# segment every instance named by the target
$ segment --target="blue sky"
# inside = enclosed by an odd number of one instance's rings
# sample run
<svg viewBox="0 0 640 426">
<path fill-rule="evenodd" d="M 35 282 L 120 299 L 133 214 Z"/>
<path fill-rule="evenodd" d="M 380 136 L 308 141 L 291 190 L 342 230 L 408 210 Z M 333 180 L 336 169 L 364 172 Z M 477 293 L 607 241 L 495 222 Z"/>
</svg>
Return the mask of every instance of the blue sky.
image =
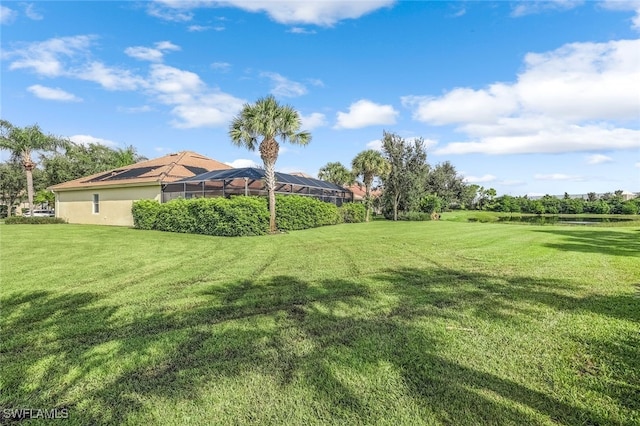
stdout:
<svg viewBox="0 0 640 426">
<path fill-rule="evenodd" d="M 497 189 L 499 194 L 530 195 L 640 190 L 640 1 L 530 1 L 526 2 L 360 1 L 167 1 L 3 2 L 1 6 L 1 117 L 20 127 L 38 123 L 45 131 L 83 143 L 94 141 L 117 147 L 132 145 L 149 158 L 189 149 L 236 166 L 262 162 L 257 154 L 231 145 L 227 132 L 230 121 L 243 105 L 269 94 L 297 109 L 314 139 L 308 147 L 283 146 L 276 168 L 284 172 L 303 171 L 313 175 L 327 162 L 339 161 L 348 166 L 358 151 L 379 147 L 383 129 L 407 138 L 424 137 L 430 165 L 450 161 L 469 182 Z"/>
</svg>

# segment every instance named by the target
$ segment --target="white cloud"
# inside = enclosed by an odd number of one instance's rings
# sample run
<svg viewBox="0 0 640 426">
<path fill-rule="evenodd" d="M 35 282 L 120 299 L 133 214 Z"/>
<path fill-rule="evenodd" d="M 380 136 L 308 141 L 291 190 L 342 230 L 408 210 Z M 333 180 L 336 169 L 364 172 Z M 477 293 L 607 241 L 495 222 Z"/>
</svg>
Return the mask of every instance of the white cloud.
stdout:
<svg viewBox="0 0 640 426">
<path fill-rule="evenodd" d="M 85 145 L 94 144 L 99 144 L 107 146 L 113 148 L 118 146 L 118 143 L 110 140 L 99 138 L 89 135 L 76 135 L 69 137 L 69 140 L 77 144 Z"/>
<path fill-rule="evenodd" d="M 463 180 L 468 183 L 483 183 L 492 182 L 496 181 L 497 177 L 493 175 L 489 174 L 485 174 L 485 175 L 479 177 L 473 176 L 465 176 Z"/>
<path fill-rule="evenodd" d="M 519 17 L 527 15 L 541 13 L 545 11 L 560 11 L 569 10 L 582 5 L 585 1 L 581 0 L 536 0 L 521 1 L 513 8 L 511 16 L 515 17 Z"/>
<path fill-rule="evenodd" d="M 324 114 L 320 113 L 312 113 L 307 116 L 300 114 L 301 124 L 301 128 L 308 131 L 319 127 L 326 126 L 327 124 L 326 118 Z"/>
<path fill-rule="evenodd" d="M 188 27 L 188 31 L 191 32 L 201 32 L 206 31 L 212 29 L 212 27 L 210 26 L 195 25 L 191 25 Z"/>
<path fill-rule="evenodd" d="M 140 46 L 129 47 L 124 50 L 127 55 L 136 59 L 154 62 L 161 62 L 163 59 L 166 51 L 173 51 L 180 50 L 180 47 L 168 41 L 163 41 L 155 43 L 155 48 Z"/>
<path fill-rule="evenodd" d="M 437 153 L 489 153 L 494 154 L 593 151 L 612 149 L 631 149 L 640 147 L 640 132 L 637 128 L 637 118 L 640 114 L 637 92 L 628 88 L 640 86 L 640 40 L 622 40 L 603 43 L 572 43 L 553 51 L 539 54 L 530 53 L 525 56 L 525 67 L 515 83 L 494 83 L 483 89 L 456 88 L 439 97 L 421 96 L 406 96 L 402 98 L 403 105 L 412 108 L 414 119 L 434 125 L 457 124 L 457 130 L 467 136 L 469 140 L 452 143 L 440 149 Z M 625 128 L 623 123 L 629 123 L 631 128 Z"/>
<path fill-rule="evenodd" d="M 632 19 L 632 27 L 636 30 L 640 31 L 640 0 L 605 0 L 601 4 L 605 9 L 623 11 L 634 11 L 635 15 Z"/>
<path fill-rule="evenodd" d="M 144 106 L 136 107 L 119 107 L 116 109 L 120 112 L 131 113 L 143 113 L 153 111 L 152 107 L 148 105 L 142 105 Z"/>
<path fill-rule="evenodd" d="M 289 29 L 288 32 L 295 34 L 316 34 L 316 32 L 315 30 L 311 30 L 301 27 L 293 27 Z"/>
<path fill-rule="evenodd" d="M 211 68 L 212 68 L 221 72 L 228 72 L 231 68 L 232 64 L 225 62 L 215 62 L 211 64 Z"/>
<path fill-rule="evenodd" d="M 587 157 L 587 164 L 592 165 L 600 164 L 605 163 L 612 162 L 613 160 L 611 157 L 600 154 L 594 154 Z"/>
<path fill-rule="evenodd" d="M 31 85 L 27 90 L 39 98 L 49 100 L 53 100 L 67 102 L 81 102 L 82 99 L 74 95 L 59 88 L 52 88 L 40 85 Z"/>
<path fill-rule="evenodd" d="M 310 84 L 317 87 L 324 87 L 324 83 L 322 80 L 318 79 L 311 78 L 306 80 L 309 84 Z"/>
<path fill-rule="evenodd" d="M 260 165 L 254 161 L 250 159 L 237 159 L 233 161 L 224 163 L 234 168 L 258 167 Z"/>
<path fill-rule="evenodd" d="M 558 173 L 551 174 L 535 174 L 533 179 L 540 180 L 563 181 L 583 181 L 585 177 L 574 175 L 569 175 Z"/>
<path fill-rule="evenodd" d="M 82 55 L 88 54 L 90 45 L 94 37 L 86 35 L 81 36 L 54 38 L 41 42 L 36 42 L 28 44 L 18 45 L 16 49 L 7 51 L 2 55 L 8 59 L 17 58 L 9 63 L 9 70 L 25 69 L 30 70 L 42 76 L 53 77 L 64 75 L 66 71 L 63 61 L 72 59 Z"/>
<path fill-rule="evenodd" d="M 193 14 L 189 10 L 184 9 L 175 1 L 173 7 L 166 7 L 154 1 L 148 3 L 147 12 L 148 14 L 157 18 L 172 22 L 185 22 L 189 21 L 193 18 Z M 184 7 L 186 8 L 192 2 L 184 2 Z M 171 2 L 161 2 L 168 5 Z"/>
<path fill-rule="evenodd" d="M 635 165 L 635 167 L 640 168 L 640 162 L 636 162 Z"/>
<path fill-rule="evenodd" d="M 15 19 L 18 13 L 8 7 L 1 5 L 0 6 L 0 24 L 8 24 L 12 23 Z"/>
<path fill-rule="evenodd" d="M 381 152 L 383 148 L 382 140 L 378 139 L 366 143 L 366 148 L 376 150 Z M 430 139 L 423 139 L 422 147 L 426 150 L 436 145 L 438 142 L 434 140 Z M 418 137 L 409 137 L 405 138 L 406 143 L 413 144 L 416 140 L 421 139 Z"/>
<path fill-rule="evenodd" d="M 271 80 L 272 84 L 271 94 L 284 97 L 296 97 L 301 96 L 307 93 L 307 88 L 301 83 L 290 80 L 280 74 L 272 72 L 262 72 L 259 76 L 265 77 Z"/>
<path fill-rule="evenodd" d="M 513 119 L 502 119 L 494 126 L 487 126 L 481 131 L 475 127 L 479 136 L 477 140 L 451 143 L 437 150 L 435 154 L 466 154 L 470 153 L 503 154 L 549 153 L 556 153 L 586 151 L 594 151 L 604 149 L 631 149 L 640 147 L 640 131 L 622 128 L 610 128 L 603 124 L 587 125 L 576 125 L 539 117 L 529 117 Z M 545 122 L 551 123 L 549 127 L 544 126 Z"/>
<path fill-rule="evenodd" d="M 118 68 L 108 66 L 100 62 L 95 61 L 84 65 L 81 67 L 70 71 L 68 75 L 82 80 L 91 81 L 97 83 L 107 90 L 117 90 L 130 91 L 147 86 L 144 78 L 136 75 L 129 70 Z"/>
<path fill-rule="evenodd" d="M 178 118 L 171 123 L 176 127 L 181 128 L 190 128 L 227 125 L 232 118 L 242 107 L 245 101 L 215 89 L 207 87 L 197 74 L 160 64 L 154 64 L 151 68 L 149 83 L 149 92 L 153 94 L 157 100 L 167 105 L 173 106 L 172 113 Z"/>
<path fill-rule="evenodd" d="M 492 85 L 487 90 L 475 90 L 467 88 L 456 88 L 440 98 L 412 96 L 406 96 L 401 98 L 403 105 L 407 107 L 415 107 L 413 114 L 414 119 L 439 125 L 455 123 L 474 122 L 484 123 L 494 121 L 497 117 L 510 114 L 517 109 L 518 105 L 515 94 L 509 86 L 500 83 Z"/>
<path fill-rule="evenodd" d="M 362 99 L 350 105 L 348 113 L 342 112 L 337 112 L 337 123 L 334 128 L 339 129 L 344 128 L 349 129 L 353 129 L 376 125 L 384 125 L 395 124 L 398 113 L 391 105 L 381 105 L 365 99 Z"/>
<path fill-rule="evenodd" d="M 25 7 L 25 14 L 29 19 L 34 20 L 41 20 L 43 19 L 43 15 L 36 11 L 34 7 L 34 4 L 26 4 Z"/>
<path fill-rule="evenodd" d="M 9 69 L 28 69 L 44 77 L 65 77 L 95 82 L 107 90 L 140 91 L 155 101 L 171 107 L 170 113 L 176 118 L 170 123 L 177 128 L 190 128 L 208 126 L 226 126 L 233 117 L 242 107 L 245 101 L 223 92 L 216 88 L 209 87 L 193 72 L 172 67 L 159 63 L 152 63 L 146 76 L 139 75 L 128 69 L 113 67 L 101 62 L 91 60 L 91 54 L 89 47 L 94 37 L 88 36 L 73 37 L 52 39 L 20 46 L 14 50 L 3 53 L 3 57 L 12 60 L 9 65 Z M 162 51 L 178 50 L 179 47 L 167 41 L 155 43 L 155 49 Z"/>
<path fill-rule="evenodd" d="M 189 10 L 201 7 L 236 7 L 252 13 L 267 13 L 273 21 L 284 24 L 309 24 L 323 26 L 332 26 L 343 19 L 356 19 L 381 8 L 393 6 L 395 0 L 342 1 L 311 1 L 283 0 L 275 2 L 263 1 L 230 0 L 224 1 L 198 0 L 185 1 L 170 0 L 160 0 L 150 4 L 148 11 L 152 15 L 164 19 L 174 21 L 188 21 L 193 17 Z"/>
<path fill-rule="evenodd" d="M 451 15 L 451 17 L 455 18 L 463 16 L 466 14 L 466 9 L 463 7 Z"/>
<path fill-rule="evenodd" d="M 378 139 L 377 139 L 367 143 L 366 146 L 368 149 L 372 149 L 378 151 L 382 151 L 382 140 Z"/>
</svg>

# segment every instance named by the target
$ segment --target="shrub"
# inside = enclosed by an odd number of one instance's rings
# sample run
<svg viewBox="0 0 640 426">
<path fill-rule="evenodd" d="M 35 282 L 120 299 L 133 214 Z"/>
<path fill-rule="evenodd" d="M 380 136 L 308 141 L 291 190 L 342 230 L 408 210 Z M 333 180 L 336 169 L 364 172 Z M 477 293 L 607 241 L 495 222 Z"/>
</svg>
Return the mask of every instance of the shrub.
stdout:
<svg viewBox="0 0 640 426">
<path fill-rule="evenodd" d="M 155 225 L 156 230 L 171 232 L 190 233 L 195 233 L 196 226 L 195 219 L 190 213 L 188 204 L 193 202 L 192 200 L 180 199 L 176 199 L 160 205 L 157 215 Z"/>
<path fill-rule="evenodd" d="M 434 212 L 442 212 L 443 200 L 436 195 L 432 194 L 428 194 L 421 199 L 419 203 L 419 209 L 421 212 L 430 214 Z"/>
<path fill-rule="evenodd" d="M 306 229 L 321 226 L 338 224 L 342 222 L 342 216 L 339 214 L 338 209 L 334 204 L 328 203 L 309 197 L 294 195 L 276 195 L 276 224 L 278 229 L 285 231 Z"/>
<path fill-rule="evenodd" d="M 217 224 L 215 228 L 215 235 L 228 236 L 242 236 L 263 235 L 267 233 L 269 228 L 269 213 L 262 198 L 240 196 L 229 199 L 215 199 L 220 201 L 218 213 L 221 219 Z"/>
<path fill-rule="evenodd" d="M 261 235 L 266 234 L 268 229 L 269 214 L 263 199 L 252 197 L 235 197 L 231 199 L 221 198 L 178 199 L 162 204 L 149 200 L 135 202 L 132 210 L 134 217 L 134 227 L 141 229 L 151 229 L 170 232 L 193 233 L 221 236 L 238 236 Z"/>
<path fill-rule="evenodd" d="M 160 209 L 160 203 L 154 200 L 140 200 L 134 202 L 132 206 L 132 212 L 135 228 L 149 230 L 154 229 L 158 213 Z"/>
<path fill-rule="evenodd" d="M 134 226 L 139 229 L 151 229 L 171 232 L 192 233 L 221 236 L 236 236 L 265 235 L 269 230 L 269 213 L 266 198 L 238 196 L 229 199 L 219 198 L 178 199 L 162 204 L 149 200 L 137 201 L 133 205 Z M 276 197 L 277 217 L 277 225 L 280 230 L 297 230 L 341 223 L 347 218 L 352 222 L 364 220 L 364 206 L 359 204 L 347 205 L 341 211 L 334 205 L 309 197 L 292 195 L 288 196 L 280 195 Z"/>
<path fill-rule="evenodd" d="M 638 206 L 636 203 L 629 201 L 622 203 L 622 209 L 621 207 L 622 214 L 631 215 L 639 214 L 638 213 L 639 211 Z"/>
<path fill-rule="evenodd" d="M 13 216 L 6 219 L 4 223 L 7 224 L 64 224 L 68 223 L 63 219 L 61 218 L 51 217 L 35 217 L 17 216 Z"/>
<path fill-rule="evenodd" d="M 346 203 L 337 209 L 342 216 L 343 223 L 359 223 L 365 221 L 366 211 L 366 206 L 362 203 Z"/>
<path fill-rule="evenodd" d="M 426 221 L 431 220 L 431 214 L 429 213 L 421 212 L 417 212 L 413 211 L 415 212 L 403 212 L 398 214 L 398 220 L 411 221 Z"/>
</svg>

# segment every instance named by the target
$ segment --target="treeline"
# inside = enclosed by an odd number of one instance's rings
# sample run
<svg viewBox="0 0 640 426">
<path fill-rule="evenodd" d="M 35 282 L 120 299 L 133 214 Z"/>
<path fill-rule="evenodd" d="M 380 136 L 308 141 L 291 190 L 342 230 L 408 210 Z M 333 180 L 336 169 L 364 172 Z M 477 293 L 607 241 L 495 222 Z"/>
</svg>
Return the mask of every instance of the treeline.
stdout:
<svg viewBox="0 0 640 426">
<path fill-rule="evenodd" d="M 599 199 L 594 193 L 587 194 L 586 199 L 578 198 L 572 198 L 566 193 L 562 199 L 553 196 L 547 195 L 538 199 L 531 199 L 525 196 L 521 197 L 516 197 L 504 195 L 491 200 L 486 204 L 486 210 L 501 212 L 518 213 L 541 214 L 579 214 L 583 213 L 594 214 L 619 214 L 634 215 L 639 213 L 640 209 L 640 198 L 636 198 L 629 200 L 624 200 L 621 189 L 612 193 L 603 194 Z"/>
<path fill-rule="evenodd" d="M 351 171 L 338 162 L 328 163 L 319 170 L 318 176 L 322 179 L 344 186 L 357 182 L 365 188 L 365 205 L 384 215 L 389 220 L 425 220 L 440 212 L 459 209 L 538 214 L 638 214 L 640 207 L 640 198 L 625 201 L 621 190 L 597 197 L 595 193 L 588 193 L 585 199 L 571 198 L 567 193 L 562 199 L 548 195 L 538 199 L 531 199 L 526 196 L 515 197 L 507 195 L 498 196 L 495 189 L 467 183 L 449 161 L 432 166 L 427 161 L 427 154 L 423 138 L 407 140 L 393 133 L 383 132 L 381 151 L 365 150 L 353 158 Z"/>
</svg>

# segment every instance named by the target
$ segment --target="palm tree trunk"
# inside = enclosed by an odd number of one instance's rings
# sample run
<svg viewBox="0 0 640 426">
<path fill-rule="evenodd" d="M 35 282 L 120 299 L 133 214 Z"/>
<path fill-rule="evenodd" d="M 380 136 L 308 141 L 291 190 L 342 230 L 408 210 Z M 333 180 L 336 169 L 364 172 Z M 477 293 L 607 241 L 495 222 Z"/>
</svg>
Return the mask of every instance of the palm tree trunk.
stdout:
<svg viewBox="0 0 640 426">
<path fill-rule="evenodd" d="M 365 182 L 365 199 L 366 213 L 365 222 L 369 222 L 370 215 L 371 201 L 370 191 L 371 185 L 372 182 Z"/>
<path fill-rule="evenodd" d="M 25 169 L 26 176 L 27 182 L 27 191 L 30 213 L 31 218 L 34 210 L 33 205 L 34 192 L 32 171 L 34 167 L 35 169 L 35 164 L 32 162 L 26 163 L 26 161 L 23 165 Z"/>
<path fill-rule="evenodd" d="M 265 162 L 265 177 L 268 194 L 269 205 L 270 219 L 269 228 L 271 233 L 276 233 L 276 210 L 275 187 L 275 162 Z"/>
<path fill-rule="evenodd" d="M 275 139 L 272 138 L 263 140 L 259 148 L 265 169 L 265 182 L 268 192 L 270 219 L 270 232 L 274 234 L 277 230 L 276 225 L 276 210 L 275 187 L 276 183 L 275 172 L 275 165 L 279 149 L 279 145 Z"/>
</svg>

